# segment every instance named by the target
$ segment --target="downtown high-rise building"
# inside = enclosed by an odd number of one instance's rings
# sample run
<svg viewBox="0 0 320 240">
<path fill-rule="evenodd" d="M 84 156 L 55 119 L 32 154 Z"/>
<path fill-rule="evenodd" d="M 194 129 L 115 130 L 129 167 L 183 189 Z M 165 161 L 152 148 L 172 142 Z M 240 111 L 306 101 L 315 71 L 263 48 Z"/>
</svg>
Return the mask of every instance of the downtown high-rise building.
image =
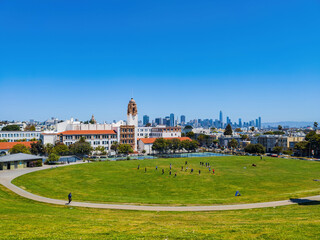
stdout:
<svg viewBox="0 0 320 240">
<path fill-rule="evenodd" d="M 262 124 L 261 120 L 262 122 L 261 117 L 259 117 L 258 122 L 259 123 L 258 126 L 259 124 L 258 128 L 261 129 L 262 129 Z"/>
<path fill-rule="evenodd" d="M 243 119 L 239 118 L 238 125 L 239 128 L 242 128 L 242 120 Z"/>
<path fill-rule="evenodd" d="M 223 115 L 221 110 L 219 116 L 220 125 L 221 129 L 223 126 Z"/>
<path fill-rule="evenodd" d="M 144 126 L 149 123 L 149 116 L 148 115 L 144 115 L 143 118 L 143 126 Z"/>
<path fill-rule="evenodd" d="M 174 115 L 172 112 L 170 115 L 170 125 L 172 128 L 175 124 L 174 123 Z"/>
<path fill-rule="evenodd" d="M 185 115 L 181 115 L 180 120 L 181 125 L 184 125 L 186 123 L 186 119 Z"/>
</svg>

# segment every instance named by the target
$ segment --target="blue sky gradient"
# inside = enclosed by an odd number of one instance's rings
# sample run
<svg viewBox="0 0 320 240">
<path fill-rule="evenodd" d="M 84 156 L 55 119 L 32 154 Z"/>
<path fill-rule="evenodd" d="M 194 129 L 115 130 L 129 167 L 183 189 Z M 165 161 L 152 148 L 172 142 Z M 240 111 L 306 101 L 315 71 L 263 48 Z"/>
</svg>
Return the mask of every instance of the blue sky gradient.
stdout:
<svg viewBox="0 0 320 240">
<path fill-rule="evenodd" d="M 93 112 L 99 122 L 126 119 L 126 107 L 132 93 L 138 105 L 139 115 L 148 114 L 151 118 L 168 115 L 172 112 L 178 115 L 185 114 L 188 118 L 217 118 L 220 109 L 234 121 L 240 117 L 245 121 L 261 116 L 264 122 L 288 120 L 299 121 L 320 121 L 319 103 L 320 99 L 320 1 L 314 1 L 160 1 L 20 1 L 0 1 L 0 102 L 1 108 L 0 119 L 19 120 L 37 119 L 44 120 L 52 116 L 62 119 L 73 117 L 87 121 Z"/>
</svg>

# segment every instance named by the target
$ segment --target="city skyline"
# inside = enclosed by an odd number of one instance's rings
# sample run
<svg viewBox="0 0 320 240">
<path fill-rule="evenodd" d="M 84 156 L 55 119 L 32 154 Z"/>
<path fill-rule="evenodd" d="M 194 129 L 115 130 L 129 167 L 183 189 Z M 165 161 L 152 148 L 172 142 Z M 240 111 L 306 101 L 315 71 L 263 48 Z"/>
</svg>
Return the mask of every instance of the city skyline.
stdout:
<svg viewBox="0 0 320 240">
<path fill-rule="evenodd" d="M 139 105 L 141 114 L 146 114 L 153 118 L 165 114 L 174 113 L 178 116 L 183 114 L 191 118 L 217 118 L 216 114 L 221 108 L 232 120 L 241 117 L 245 120 L 253 119 L 260 114 L 265 122 L 288 121 L 320 121 L 320 112 L 315 110 L 320 99 L 318 92 L 320 88 L 320 33 L 316 30 L 320 23 L 320 4 L 315 1 L 250 2 L 231 1 L 227 3 L 207 1 L 194 5 L 192 1 L 169 3 L 162 2 L 151 4 L 144 0 L 140 4 L 129 2 L 115 2 L 109 3 L 97 1 L 93 6 L 84 2 L 52 3 L 15 1 L 1 2 L 0 21 L 7 23 L 1 26 L 0 37 L 1 54 L 0 59 L 0 101 L 2 105 L 0 118 L 9 120 L 44 119 L 53 116 L 63 119 L 74 118 L 85 119 L 93 113 L 99 121 L 109 121 L 126 118 L 122 110 L 127 103 L 127 99 L 133 96 Z"/>
</svg>

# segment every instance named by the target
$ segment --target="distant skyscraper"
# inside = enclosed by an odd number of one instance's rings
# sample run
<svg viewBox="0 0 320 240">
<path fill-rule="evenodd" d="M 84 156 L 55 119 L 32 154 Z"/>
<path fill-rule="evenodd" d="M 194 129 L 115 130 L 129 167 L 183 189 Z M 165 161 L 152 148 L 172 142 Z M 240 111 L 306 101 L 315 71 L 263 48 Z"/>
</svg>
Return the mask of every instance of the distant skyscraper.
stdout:
<svg viewBox="0 0 320 240">
<path fill-rule="evenodd" d="M 259 117 L 259 129 L 262 129 L 262 126 L 261 117 Z"/>
<path fill-rule="evenodd" d="M 144 115 L 143 118 L 143 124 L 144 126 L 149 123 L 149 116 L 148 115 Z"/>
<path fill-rule="evenodd" d="M 180 120 L 180 122 L 182 125 L 186 123 L 186 119 L 185 115 L 181 115 Z"/>
<path fill-rule="evenodd" d="M 227 116 L 226 124 L 231 124 L 231 121 L 229 117 Z"/>
<path fill-rule="evenodd" d="M 174 115 L 172 112 L 170 115 L 170 126 L 173 127 L 174 125 Z"/>
<path fill-rule="evenodd" d="M 239 120 L 238 127 L 242 128 L 242 119 L 240 117 Z"/>
<path fill-rule="evenodd" d="M 220 112 L 219 119 L 221 124 L 223 124 L 223 115 L 221 110 Z"/>
<path fill-rule="evenodd" d="M 155 124 L 158 125 L 162 125 L 163 123 L 162 124 L 162 119 L 160 118 L 155 118 Z"/>
<path fill-rule="evenodd" d="M 255 127 L 259 128 L 259 120 L 257 118 L 255 122 Z"/>
</svg>

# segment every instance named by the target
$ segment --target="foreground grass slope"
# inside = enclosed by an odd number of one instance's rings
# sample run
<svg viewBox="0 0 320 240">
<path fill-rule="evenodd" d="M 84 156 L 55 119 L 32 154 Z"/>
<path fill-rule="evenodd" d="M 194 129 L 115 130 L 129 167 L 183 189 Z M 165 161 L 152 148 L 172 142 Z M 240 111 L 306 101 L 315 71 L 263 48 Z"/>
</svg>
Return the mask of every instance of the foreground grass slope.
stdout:
<svg viewBox="0 0 320 240">
<path fill-rule="evenodd" d="M 261 161 L 259 157 L 234 157 L 217 157 L 182 159 L 161 159 L 133 161 L 109 162 L 100 162 L 70 166 L 31 173 L 15 179 L 13 183 L 33 193 L 52 198 L 66 199 L 68 193 L 72 192 L 74 201 L 131 203 L 185 205 L 202 204 L 221 204 L 259 202 L 295 198 L 320 194 L 320 183 L 312 180 L 320 177 L 320 163 L 285 159 L 265 158 Z M 200 166 L 200 161 L 209 163 L 215 170 L 215 176 L 205 167 Z M 186 159 L 188 163 L 188 172 L 181 171 L 181 166 L 185 166 Z M 233 197 L 237 189 L 241 192 L 242 197 Z M 169 168 L 172 162 L 172 176 L 169 175 Z M 161 174 L 161 168 L 165 169 L 165 175 Z M 194 174 L 190 173 L 190 168 L 194 168 Z M 252 163 L 256 163 L 257 167 L 251 167 Z M 143 172 L 146 167 L 148 172 Z M 176 172 L 178 177 L 173 177 Z M 136 169 L 140 164 L 140 170 Z M 154 170 L 158 165 L 158 171 Z M 198 170 L 202 170 L 200 176 Z"/>
<path fill-rule="evenodd" d="M 274 208 L 216 212 L 187 212 L 183 213 L 127 211 L 78 208 L 63 206 L 54 206 L 36 202 L 20 197 L 0 186 L 0 239 L 319 239 L 320 233 L 320 210 L 319 205 L 298 205 Z"/>
</svg>

